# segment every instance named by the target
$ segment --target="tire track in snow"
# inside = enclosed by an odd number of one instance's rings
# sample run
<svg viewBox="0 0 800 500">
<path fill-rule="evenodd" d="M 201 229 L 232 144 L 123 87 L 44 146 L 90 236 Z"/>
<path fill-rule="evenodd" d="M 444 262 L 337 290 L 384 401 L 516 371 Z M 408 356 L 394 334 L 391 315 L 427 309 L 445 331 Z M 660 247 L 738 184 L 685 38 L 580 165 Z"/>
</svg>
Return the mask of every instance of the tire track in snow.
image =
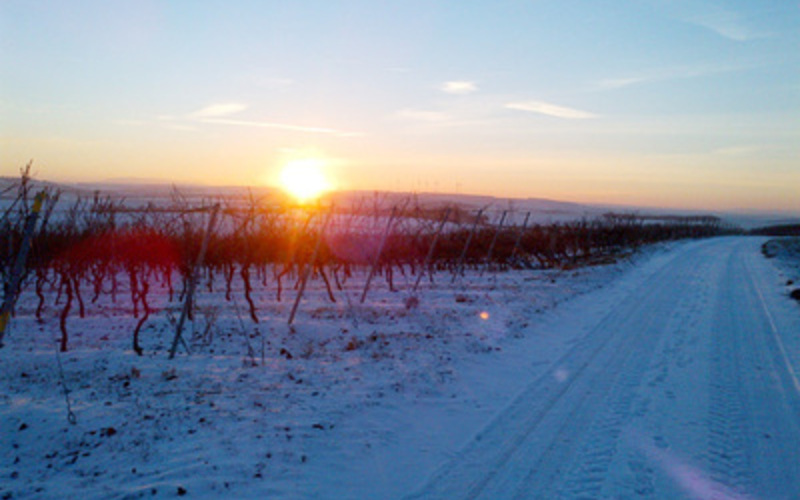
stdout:
<svg viewBox="0 0 800 500">
<path fill-rule="evenodd" d="M 690 250 L 677 253 L 641 284 L 628 292 L 627 297 L 555 364 L 552 374 L 541 377 L 519 396 L 446 467 L 438 472 L 414 498 L 501 498 L 515 495 L 534 497 L 551 494 L 554 482 L 570 465 L 577 447 L 607 401 L 614 409 L 605 430 L 604 448 L 587 451 L 586 457 L 595 457 L 596 466 L 589 465 L 594 473 L 581 486 L 596 489 L 597 479 L 607 465 L 634 397 L 633 392 L 649 364 L 652 352 L 676 303 L 675 271 L 677 266 L 685 271 L 691 269 Z"/>
<path fill-rule="evenodd" d="M 767 306 L 762 290 L 763 280 L 756 280 L 752 253 L 741 249 L 729 259 L 726 278 L 721 289 L 715 343 L 718 353 L 713 359 L 712 375 L 719 377 L 712 391 L 709 421 L 709 464 L 712 477 L 722 488 L 729 487 L 738 493 L 750 495 L 756 498 L 787 499 L 800 499 L 800 396 L 795 385 L 796 374 L 782 347 L 779 332 Z"/>
<path fill-rule="evenodd" d="M 643 334 L 634 339 L 622 339 L 620 335 L 608 344 L 609 357 L 605 360 L 597 359 L 596 364 L 603 366 L 597 370 L 596 377 L 588 376 L 579 382 L 585 386 L 585 394 L 577 401 L 564 401 L 563 406 L 570 407 L 555 414 L 562 424 L 555 435 L 547 438 L 551 441 L 538 458 L 527 465 L 529 471 L 520 485 L 516 489 L 516 498 L 542 498 L 549 495 L 558 486 L 557 482 L 566 471 L 564 466 L 575 461 L 572 457 L 582 442 L 586 429 L 592 429 L 590 441 L 592 445 L 587 455 L 590 459 L 585 465 L 587 474 L 576 476 L 578 490 L 593 490 L 602 485 L 602 472 L 613 456 L 625 417 L 633 397 L 632 392 L 649 362 L 649 356 L 645 355 L 658 340 L 657 325 L 654 314 L 650 321 L 643 325 Z M 489 490 L 481 495 L 487 498 L 501 498 L 493 491 Z M 603 409 L 609 409 L 611 413 L 602 419 Z M 592 425 L 599 417 L 601 421 L 599 425 Z M 643 301 L 642 307 L 646 308 L 649 301 Z"/>
<path fill-rule="evenodd" d="M 749 419 L 740 393 L 742 369 L 739 362 L 741 354 L 741 343 L 738 325 L 742 323 L 741 312 L 729 307 L 737 300 L 734 295 L 737 291 L 734 283 L 736 253 L 732 251 L 727 257 L 726 270 L 719 292 L 713 331 L 713 350 L 709 377 L 710 381 L 708 419 L 708 450 L 709 472 L 712 480 L 716 483 L 738 491 L 744 491 L 750 482 L 750 469 L 746 450 L 746 437 L 749 432 Z"/>
<path fill-rule="evenodd" d="M 546 494 L 553 489 L 559 489 L 558 497 L 581 498 L 599 498 L 607 476 L 608 469 L 617 452 L 618 444 L 624 425 L 629 420 L 631 408 L 636 396 L 635 392 L 646 369 L 648 359 L 634 356 L 635 352 L 630 352 L 627 356 L 617 381 L 609 392 L 607 399 L 599 405 L 601 412 L 590 427 L 588 434 L 591 438 L 586 440 L 576 457 L 572 459 L 573 467 L 565 475 L 563 485 L 552 484 L 557 477 L 552 477 L 547 481 L 541 481 L 541 468 L 533 469 L 519 490 L 516 498 L 528 498 Z M 572 422 L 562 428 L 562 433 L 573 432 Z M 545 455 L 539 461 L 546 462 L 555 457 Z M 566 418 L 571 420 L 576 416 L 573 414 Z"/>
<path fill-rule="evenodd" d="M 640 391 L 640 386 L 645 385 L 647 390 L 657 387 L 668 378 L 671 364 L 681 368 L 687 366 L 694 361 L 686 352 L 687 345 L 692 343 L 692 330 L 696 328 L 707 304 L 708 286 L 704 279 L 707 275 L 697 271 L 698 266 L 708 266 L 705 261 L 690 269 L 683 270 L 681 279 L 686 282 L 685 293 L 680 297 L 668 320 L 663 334 L 653 335 L 643 350 L 656 353 L 646 359 L 654 359 L 649 367 L 642 356 L 624 368 L 622 377 L 612 392 L 612 396 L 603 407 L 601 414 L 589 432 L 590 436 L 577 457 L 573 460 L 575 464 L 565 477 L 557 498 L 605 498 L 610 496 L 607 484 L 610 468 L 620 447 L 619 441 L 629 421 L 646 416 L 650 399 Z M 639 497 L 652 496 L 655 491 L 653 480 L 653 469 L 642 456 L 641 451 L 623 459 L 633 480 L 624 485 Z M 653 436 L 654 446 L 661 448 L 669 446 L 662 435 Z M 655 371 L 655 376 L 647 378 L 647 373 Z"/>
</svg>

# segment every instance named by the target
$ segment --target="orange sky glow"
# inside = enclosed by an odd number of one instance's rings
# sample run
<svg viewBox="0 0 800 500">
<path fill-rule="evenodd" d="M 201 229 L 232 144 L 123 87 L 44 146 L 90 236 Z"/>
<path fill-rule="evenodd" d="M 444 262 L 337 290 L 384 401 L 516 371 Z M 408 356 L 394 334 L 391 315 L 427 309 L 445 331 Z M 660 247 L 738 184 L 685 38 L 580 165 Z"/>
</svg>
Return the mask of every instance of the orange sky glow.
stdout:
<svg viewBox="0 0 800 500">
<path fill-rule="evenodd" d="M 542 198 L 588 203 L 705 210 L 770 211 L 800 214 L 800 66 L 800 8 L 771 2 L 723 7 L 710 1 L 642 2 L 609 9 L 574 1 L 458 3 L 405 2 L 401 5 L 335 1 L 319 4 L 272 2 L 194 5 L 189 9 L 179 1 L 109 4 L 88 0 L 71 3 L 8 1 L 0 4 L 0 176 L 14 176 L 31 160 L 38 179 L 64 182 L 147 181 L 212 185 L 282 185 L 281 172 L 289 163 L 304 159 L 323 163 L 331 188 L 491 195 L 500 198 Z"/>
</svg>

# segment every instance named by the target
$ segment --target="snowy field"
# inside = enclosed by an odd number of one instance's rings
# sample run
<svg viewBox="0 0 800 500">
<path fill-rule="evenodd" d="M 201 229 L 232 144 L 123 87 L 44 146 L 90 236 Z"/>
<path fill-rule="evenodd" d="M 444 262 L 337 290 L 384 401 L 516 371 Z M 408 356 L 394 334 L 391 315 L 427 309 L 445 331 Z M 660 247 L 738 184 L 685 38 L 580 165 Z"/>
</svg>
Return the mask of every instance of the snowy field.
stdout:
<svg viewBox="0 0 800 500">
<path fill-rule="evenodd" d="M 365 305 L 357 304 L 364 277 L 351 280 L 336 304 L 329 303 L 321 283 L 312 282 L 293 329 L 286 324 L 294 292 L 278 304 L 271 289 L 255 293 L 261 322 L 250 321 L 240 290 L 234 303 L 224 301 L 224 286 L 200 290 L 197 314 L 186 335 L 191 352 L 181 349 L 176 360 L 166 359 L 179 304 L 167 302 L 165 290 L 152 295 L 151 305 L 163 308 L 149 320 L 142 334 L 143 357 L 131 352 L 131 333 L 136 323 L 126 297 L 88 305 L 86 318 L 69 317 L 70 352 L 56 354 L 59 327 L 54 293 L 41 325 L 34 319 L 35 295 L 24 293 L 0 355 L 0 498 L 469 498 L 700 498 L 743 499 L 800 498 L 800 305 L 787 297 L 798 268 L 787 251 L 767 260 L 761 253 L 762 238 L 722 238 L 662 245 L 611 265 L 565 271 L 471 272 L 452 285 L 448 274 L 423 284 L 413 301 L 408 281 L 392 293 L 378 280 Z"/>
</svg>

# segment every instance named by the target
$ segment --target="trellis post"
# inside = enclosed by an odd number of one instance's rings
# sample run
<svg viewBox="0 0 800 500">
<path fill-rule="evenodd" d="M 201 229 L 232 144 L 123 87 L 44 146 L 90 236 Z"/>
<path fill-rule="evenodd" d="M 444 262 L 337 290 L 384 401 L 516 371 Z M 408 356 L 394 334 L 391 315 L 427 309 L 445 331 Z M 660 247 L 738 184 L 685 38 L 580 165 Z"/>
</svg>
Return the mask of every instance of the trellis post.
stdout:
<svg viewBox="0 0 800 500">
<path fill-rule="evenodd" d="M 44 201 L 46 197 L 46 191 L 41 191 L 35 197 L 31 213 L 27 217 L 23 231 L 23 238 L 8 280 L 5 296 L 0 311 L 0 347 L 3 347 L 3 340 L 17 296 L 27 260 L 35 227 Z"/>
<path fill-rule="evenodd" d="M 425 270 L 427 269 L 432 258 L 437 242 L 446 222 L 448 220 L 451 209 L 449 206 L 445 211 L 445 212 L 430 247 L 423 265 L 418 275 L 412 290 L 415 293 L 420 283 Z"/>
<path fill-rule="evenodd" d="M 366 281 L 365 286 L 360 299 L 360 303 L 364 303 L 370 287 L 371 282 L 377 270 L 382 253 L 397 212 L 397 207 L 395 206 L 392 210 L 389 220 L 383 234 L 376 254 L 373 260 L 369 275 Z"/>
<path fill-rule="evenodd" d="M 299 289 L 288 320 L 288 325 L 291 326 L 294 320 L 301 300 L 304 294 L 308 279 L 313 271 L 313 268 L 328 224 L 331 218 L 333 207 L 331 207 L 330 211 L 323 223 L 319 234 L 309 263 L 302 277 Z"/>
<path fill-rule="evenodd" d="M 204 262 L 209 240 L 212 232 L 221 206 L 217 203 L 212 209 L 212 213 L 207 225 L 201 248 L 194 266 L 190 269 L 187 286 L 187 290 L 180 318 L 176 326 L 176 330 L 169 354 L 169 359 L 173 359 L 176 353 L 178 344 L 182 339 L 182 332 L 184 324 L 191 307 L 196 286 L 197 278 L 197 273 L 202 266 Z"/>
<path fill-rule="evenodd" d="M 492 240 L 486 257 L 486 267 L 491 266 L 491 260 L 493 253 L 499 234 L 502 230 L 508 211 L 504 210 L 502 213 L 501 218 Z M 481 271 L 480 275 L 482 275 L 485 268 L 485 266 Z"/>
<path fill-rule="evenodd" d="M 471 242 L 477 229 L 477 227 L 481 219 L 483 213 L 485 209 L 481 208 L 478 212 L 476 216 L 472 227 L 458 260 L 456 267 L 456 272 L 453 276 L 451 283 L 455 283 L 457 277 L 463 274 L 464 262 L 467 253 Z"/>
</svg>

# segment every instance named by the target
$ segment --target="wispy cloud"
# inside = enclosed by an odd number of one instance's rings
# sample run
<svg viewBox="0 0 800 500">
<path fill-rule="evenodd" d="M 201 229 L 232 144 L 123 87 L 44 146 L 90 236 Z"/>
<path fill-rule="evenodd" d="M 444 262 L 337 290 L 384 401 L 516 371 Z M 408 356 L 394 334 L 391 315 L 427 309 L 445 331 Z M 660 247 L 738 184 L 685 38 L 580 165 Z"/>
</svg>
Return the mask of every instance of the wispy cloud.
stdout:
<svg viewBox="0 0 800 500">
<path fill-rule="evenodd" d="M 753 28 L 746 18 L 739 13 L 719 6 L 709 5 L 703 5 L 702 10 L 682 17 L 684 21 L 709 30 L 727 39 L 739 42 L 742 42 L 769 36 L 765 33 L 759 32 Z"/>
<path fill-rule="evenodd" d="M 616 78 L 600 80 L 597 84 L 601 89 L 617 89 L 639 84 L 654 80 L 652 78 L 648 79 L 647 77 L 630 77 L 628 78 Z"/>
<path fill-rule="evenodd" d="M 308 133 L 334 135 L 342 137 L 351 137 L 363 135 L 362 133 L 344 131 L 336 129 L 324 127 L 307 126 L 267 121 L 259 121 L 239 120 L 220 118 L 204 118 L 199 121 L 208 124 L 227 125 L 275 129 Z"/>
<path fill-rule="evenodd" d="M 187 131 L 197 131 L 196 120 L 185 120 L 187 119 L 168 115 L 160 115 L 155 118 L 155 121 L 162 127 L 171 130 L 186 132 Z M 144 127 L 153 125 L 153 121 L 149 119 L 118 119 L 111 122 L 115 125 L 133 127 Z"/>
<path fill-rule="evenodd" d="M 439 86 L 440 90 L 446 93 L 456 95 L 464 95 L 476 92 L 478 88 L 475 82 L 469 81 L 448 81 Z"/>
<path fill-rule="evenodd" d="M 162 126 L 166 128 L 171 130 L 189 132 L 196 131 L 197 127 L 191 125 L 187 125 L 175 123 L 168 123 Z"/>
<path fill-rule="evenodd" d="M 201 125 L 211 125 L 264 128 L 311 134 L 318 134 L 331 135 L 339 137 L 355 137 L 365 135 L 360 132 L 348 131 L 327 127 L 302 125 L 264 120 L 242 119 L 230 117 L 249 108 L 246 104 L 234 102 L 212 104 L 187 114 L 181 115 L 174 115 L 164 114 L 156 116 L 155 120 L 160 123 L 163 127 L 175 130 L 198 130 Z M 117 124 L 124 123 L 118 119 Z"/>
<path fill-rule="evenodd" d="M 586 111 L 555 105 L 547 102 L 531 100 L 531 101 L 512 102 L 505 104 L 505 108 L 515 110 L 537 113 L 549 116 L 565 119 L 588 119 L 597 117 L 597 115 Z"/>
<path fill-rule="evenodd" d="M 148 122 L 144 120 L 130 119 L 118 119 L 116 120 L 112 120 L 112 123 L 116 125 L 127 126 L 143 126 L 148 124 Z"/>
<path fill-rule="evenodd" d="M 723 156 L 734 156 L 734 157 L 751 155 L 756 153 L 760 151 L 760 147 L 754 146 L 745 145 L 743 146 L 734 146 L 722 148 L 717 149 L 712 152 L 712 154 Z"/>
<path fill-rule="evenodd" d="M 443 112 L 426 110 L 410 109 L 404 109 L 397 112 L 396 113 L 397 118 L 428 122 L 442 122 L 448 120 L 449 116 Z"/>
<path fill-rule="evenodd" d="M 206 106 L 196 111 L 192 112 L 189 116 L 193 118 L 205 118 L 226 116 L 240 112 L 248 108 L 243 103 L 232 102 L 226 103 L 217 103 Z"/>
<path fill-rule="evenodd" d="M 693 78 L 719 74 L 750 70 L 758 67 L 758 64 L 721 64 L 715 63 L 698 66 L 681 66 L 671 67 L 653 70 L 642 74 L 622 77 L 603 79 L 598 81 L 594 84 L 595 89 L 604 90 L 613 90 L 638 85 L 671 80 L 675 80 Z"/>
<path fill-rule="evenodd" d="M 726 12 L 722 12 L 714 15 L 709 15 L 697 16 L 686 20 L 691 23 L 703 27 L 712 31 L 723 37 L 736 41 L 747 41 L 757 37 L 746 27 L 741 23 L 741 19 L 734 13 Z"/>
<path fill-rule="evenodd" d="M 295 83 L 293 79 L 281 77 L 273 77 L 251 76 L 243 79 L 244 82 L 255 86 L 272 89 L 288 87 Z"/>
</svg>

